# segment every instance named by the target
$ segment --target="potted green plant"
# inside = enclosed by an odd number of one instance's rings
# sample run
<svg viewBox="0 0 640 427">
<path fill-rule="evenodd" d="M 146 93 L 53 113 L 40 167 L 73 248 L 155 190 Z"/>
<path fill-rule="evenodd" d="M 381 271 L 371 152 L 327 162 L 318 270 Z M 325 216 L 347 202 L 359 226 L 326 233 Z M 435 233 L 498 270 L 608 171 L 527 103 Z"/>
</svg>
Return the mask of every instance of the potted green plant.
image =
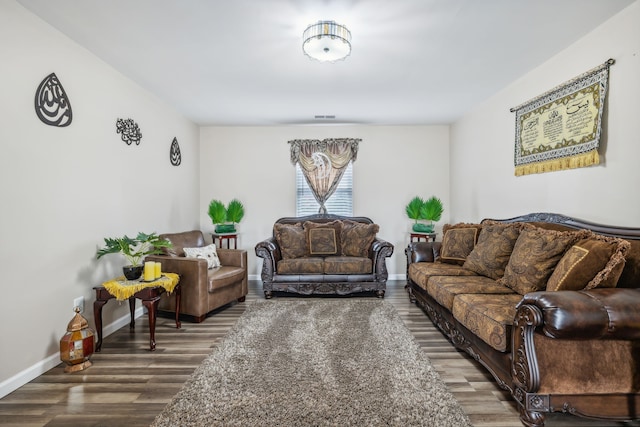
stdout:
<svg viewBox="0 0 640 427">
<path fill-rule="evenodd" d="M 106 254 L 117 253 L 121 253 L 130 264 L 123 267 L 123 272 L 126 278 L 130 280 L 135 280 L 139 278 L 143 269 L 142 260 L 146 255 L 157 254 L 161 254 L 163 248 L 167 248 L 172 246 L 171 242 L 165 239 L 160 238 L 156 233 L 147 234 L 140 232 L 135 238 L 131 238 L 126 235 L 119 238 L 104 238 L 105 246 L 97 251 L 97 260 Z"/>
<path fill-rule="evenodd" d="M 411 230 L 416 232 L 429 233 L 433 232 L 434 224 L 432 223 L 439 221 L 444 211 L 442 203 L 437 197 L 433 196 L 426 200 L 416 196 L 409 203 L 405 208 L 405 211 L 409 219 L 415 220 Z M 428 221 L 427 225 L 418 221 Z"/>
<path fill-rule="evenodd" d="M 224 203 L 218 200 L 212 200 L 209 205 L 208 214 L 215 226 L 215 233 L 232 233 L 236 231 L 235 225 L 243 219 L 245 213 L 243 204 L 237 199 L 232 199 L 226 207 Z"/>
</svg>

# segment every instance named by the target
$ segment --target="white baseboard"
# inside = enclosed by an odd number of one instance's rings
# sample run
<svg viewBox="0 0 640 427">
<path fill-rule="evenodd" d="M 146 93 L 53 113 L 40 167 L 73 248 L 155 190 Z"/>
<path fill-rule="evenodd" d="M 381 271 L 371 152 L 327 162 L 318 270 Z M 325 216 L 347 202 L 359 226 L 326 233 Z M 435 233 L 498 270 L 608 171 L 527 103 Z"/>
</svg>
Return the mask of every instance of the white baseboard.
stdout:
<svg viewBox="0 0 640 427">
<path fill-rule="evenodd" d="M 12 392 L 53 368 L 61 363 L 59 352 L 56 352 L 1 383 L 0 384 L 0 399 Z M 124 326 L 130 324 L 130 315 L 128 314 L 103 327 L 103 339 Z M 134 313 L 134 318 L 141 317 L 145 312 L 144 307 L 139 307 Z M 97 340 L 97 336 L 94 338 Z"/>
</svg>

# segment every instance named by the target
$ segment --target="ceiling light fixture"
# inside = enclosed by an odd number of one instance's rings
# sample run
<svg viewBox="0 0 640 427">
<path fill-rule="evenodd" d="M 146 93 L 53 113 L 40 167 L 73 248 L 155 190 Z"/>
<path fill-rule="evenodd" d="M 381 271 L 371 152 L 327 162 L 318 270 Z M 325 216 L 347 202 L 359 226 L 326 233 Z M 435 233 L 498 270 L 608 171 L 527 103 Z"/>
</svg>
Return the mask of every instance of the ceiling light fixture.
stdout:
<svg viewBox="0 0 640 427">
<path fill-rule="evenodd" d="M 351 51 L 351 33 L 344 25 L 340 25 L 333 21 L 318 21 L 318 23 L 308 26 L 303 34 L 303 50 L 306 55 L 321 62 L 332 62 L 343 59 L 349 55 Z"/>
</svg>

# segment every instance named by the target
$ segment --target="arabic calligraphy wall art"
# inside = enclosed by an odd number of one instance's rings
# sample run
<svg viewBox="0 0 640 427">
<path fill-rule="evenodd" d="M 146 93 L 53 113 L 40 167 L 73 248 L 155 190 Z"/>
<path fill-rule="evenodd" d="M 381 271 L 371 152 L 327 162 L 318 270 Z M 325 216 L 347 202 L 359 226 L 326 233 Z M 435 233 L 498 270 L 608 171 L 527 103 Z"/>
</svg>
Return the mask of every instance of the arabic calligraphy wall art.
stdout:
<svg viewBox="0 0 640 427">
<path fill-rule="evenodd" d="M 138 125 L 133 119 L 122 119 L 118 118 L 116 124 L 117 133 L 121 133 L 121 138 L 127 145 L 131 145 L 134 141 L 136 145 L 139 145 L 142 137 L 142 134 Z"/>
<path fill-rule="evenodd" d="M 39 119 L 44 123 L 51 126 L 61 127 L 65 127 L 71 124 L 72 120 L 72 109 L 68 98 L 61 83 L 55 73 L 51 73 L 40 83 L 36 91 L 34 103 L 36 113 Z"/>
<path fill-rule="evenodd" d="M 608 85 L 609 68 L 615 61 L 611 58 L 603 64 L 511 110 L 516 113 L 515 153 L 514 158 L 516 176 L 585 167 L 599 164 L 598 150 L 602 127 L 602 119 Z"/>
<path fill-rule="evenodd" d="M 174 137 L 170 149 L 170 161 L 173 166 L 179 166 L 181 163 L 181 153 L 178 142 L 176 137 Z"/>
</svg>

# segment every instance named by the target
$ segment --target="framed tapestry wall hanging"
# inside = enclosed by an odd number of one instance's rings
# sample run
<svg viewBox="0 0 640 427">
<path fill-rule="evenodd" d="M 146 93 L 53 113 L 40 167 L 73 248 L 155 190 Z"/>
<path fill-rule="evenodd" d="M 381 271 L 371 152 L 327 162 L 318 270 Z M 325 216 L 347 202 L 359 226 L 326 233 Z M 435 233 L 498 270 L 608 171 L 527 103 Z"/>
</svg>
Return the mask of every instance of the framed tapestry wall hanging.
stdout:
<svg viewBox="0 0 640 427">
<path fill-rule="evenodd" d="M 585 167 L 599 164 L 598 148 L 601 134 L 603 113 L 608 85 L 609 68 L 615 61 L 611 58 L 603 64 L 566 82 L 555 88 L 511 110 L 516 113 L 516 127 L 514 160 L 516 176 Z"/>
</svg>

